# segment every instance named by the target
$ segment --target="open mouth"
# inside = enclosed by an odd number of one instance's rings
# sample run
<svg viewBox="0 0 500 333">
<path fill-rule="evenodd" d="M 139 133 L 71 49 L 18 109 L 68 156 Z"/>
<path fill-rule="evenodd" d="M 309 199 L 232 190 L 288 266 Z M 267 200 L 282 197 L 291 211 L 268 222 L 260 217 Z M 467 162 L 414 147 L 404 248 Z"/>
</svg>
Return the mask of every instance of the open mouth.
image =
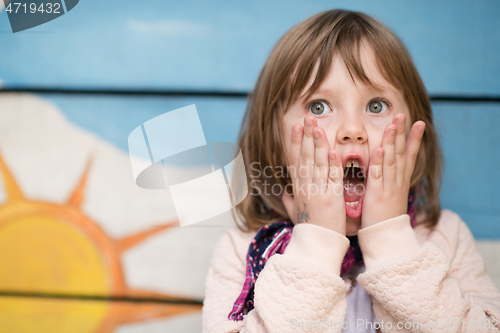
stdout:
<svg viewBox="0 0 500 333">
<path fill-rule="evenodd" d="M 348 158 L 345 164 L 343 179 L 344 185 L 344 196 L 346 208 L 346 215 L 352 218 L 356 218 L 361 216 L 361 211 L 363 195 L 365 190 L 365 174 L 363 165 L 360 163 L 360 159 L 354 157 Z"/>
</svg>

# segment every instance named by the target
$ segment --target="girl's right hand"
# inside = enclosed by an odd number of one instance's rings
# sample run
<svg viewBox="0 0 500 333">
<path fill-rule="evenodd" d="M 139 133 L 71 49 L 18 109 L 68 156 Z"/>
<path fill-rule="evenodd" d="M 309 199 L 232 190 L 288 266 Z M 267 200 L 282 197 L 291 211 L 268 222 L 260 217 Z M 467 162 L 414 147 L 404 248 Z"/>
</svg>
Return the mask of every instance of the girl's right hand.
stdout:
<svg viewBox="0 0 500 333">
<path fill-rule="evenodd" d="M 284 193 L 281 199 L 293 223 L 310 223 L 330 229 L 346 235 L 346 216 L 343 192 L 343 169 L 339 154 L 334 149 L 330 150 L 326 134 L 323 128 L 317 126 L 315 117 L 307 115 L 305 119 L 305 126 L 294 124 L 292 128 L 289 173 L 292 180 L 294 198 Z"/>
</svg>

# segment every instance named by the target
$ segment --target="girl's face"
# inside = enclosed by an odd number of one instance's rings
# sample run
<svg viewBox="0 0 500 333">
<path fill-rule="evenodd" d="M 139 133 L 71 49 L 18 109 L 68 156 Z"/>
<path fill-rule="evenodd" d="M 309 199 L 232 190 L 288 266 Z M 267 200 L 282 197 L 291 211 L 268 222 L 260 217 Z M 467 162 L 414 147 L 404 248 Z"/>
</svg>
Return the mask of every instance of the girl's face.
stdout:
<svg viewBox="0 0 500 333">
<path fill-rule="evenodd" d="M 316 117 L 318 126 L 325 130 L 330 148 L 339 152 L 344 168 L 349 160 L 349 165 L 359 163 L 359 167 L 364 170 L 367 176 L 371 153 L 377 148 L 381 147 L 382 137 L 386 126 L 392 123 L 394 115 L 401 113 L 406 114 L 406 133 L 407 137 L 411 126 L 411 118 L 402 93 L 385 80 L 378 70 L 373 53 L 369 47 L 364 46 L 360 49 L 363 68 L 366 74 L 374 83 L 378 90 L 356 79 L 352 79 L 339 53 L 335 53 L 331 70 L 322 84 L 309 99 L 299 98 L 285 114 L 284 119 L 285 138 L 284 139 L 285 151 L 288 157 L 290 149 L 292 126 L 297 123 L 304 125 L 304 119 L 308 114 Z M 359 205 L 359 195 L 353 195 L 344 188 L 344 196 L 346 203 L 346 230 L 347 236 L 356 235 L 361 225 L 361 207 L 351 208 L 355 205 Z M 311 79 L 304 91 L 313 83 Z"/>
</svg>

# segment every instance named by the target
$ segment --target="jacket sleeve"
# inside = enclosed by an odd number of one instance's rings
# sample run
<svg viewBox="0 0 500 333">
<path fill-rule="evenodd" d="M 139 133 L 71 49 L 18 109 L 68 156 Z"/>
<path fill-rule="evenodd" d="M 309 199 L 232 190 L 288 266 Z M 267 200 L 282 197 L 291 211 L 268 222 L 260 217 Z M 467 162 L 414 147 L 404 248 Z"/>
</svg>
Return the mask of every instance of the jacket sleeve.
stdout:
<svg viewBox="0 0 500 333">
<path fill-rule="evenodd" d="M 275 254 L 268 261 L 256 281 L 254 293 L 254 309 L 244 316 L 244 320 L 235 322 L 227 318 L 242 289 L 245 278 L 246 252 L 251 239 L 246 239 L 245 244 L 240 244 L 236 233 L 226 233 L 219 241 L 214 250 L 205 286 L 205 298 L 202 313 L 203 333 L 214 332 L 220 333 L 233 332 L 247 333 L 252 332 L 291 332 L 308 331 L 315 332 L 324 330 L 330 332 L 341 332 L 340 324 L 338 331 L 334 327 L 334 323 L 343 322 L 347 305 L 345 296 L 346 286 L 339 274 L 342 261 L 349 245 L 349 240 L 344 235 L 315 225 L 304 223 L 294 227 L 291 239 L 283 255 Z"/>
<path fill-rule="evenodd" d="M 444 211 L 434 237 L 420 244 L 406 214 L 360 230 L 358 236 L 366 267 L 366 271 L 358 276 L 357 280 L 373 298 L 374 310 L 383 331 L 425 332 L 499 332 L 500 306 L 500 295 L 491 278 L 486 274 L 483 260 L 475 245 L 474 239 L 467 225 L 455 214 L 449 211 Z M 442 244 L 448 244 L 441 247 L 437 244 L 438 240 Z"/>
</svg>

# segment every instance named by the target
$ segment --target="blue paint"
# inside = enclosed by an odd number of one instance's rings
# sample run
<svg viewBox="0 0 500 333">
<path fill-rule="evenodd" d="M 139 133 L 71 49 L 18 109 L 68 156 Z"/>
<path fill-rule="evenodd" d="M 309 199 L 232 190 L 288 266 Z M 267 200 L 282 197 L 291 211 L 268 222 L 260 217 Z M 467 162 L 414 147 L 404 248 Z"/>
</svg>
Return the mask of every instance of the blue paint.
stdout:
<svg viewBox="0 0 500 333">
<path fill-rule="evenodd" d="M 500 53 L 500 2 L 495 0 L 473 1 L 401 1 L 395 0 L 367 1 L 315 1 L 303 0 L 291 2 L 284 0 L 274 1 L 230 2 L 219 0 L 209 2 L 188 0 L 184 2 L 156 0 L 140 3 L 130 0 L 88 0 L 80 2 L 69 14 L 28 31 L 12 34 L 5 11 L 0 14 L 0 42 L 4 51 L 0 53 L 0 78 L 6 87 L 38 86 L 42 87 L 160 89 L 251 90 L 260 70 L 273 46 L 287 29 L 308 17 L 333 7 L 360 10 L 372 15 L 393 29 L 407 45 L 430 93 L 435 94 L 497 94 L 500 90 L 500 63 L 497 58 Z"/>
<path fill-rule="evenodd" d="M 443 184 L 440 198 L 442 206 L 453 210 L 460 214 L 463 220 L 467 222 L 476 238 L 489 239 L 500 239 L 500 195 L 498 191 L 500 182 L 496 174 L 500 168 L 500 134 L 498 130 L 500 123 L 500 105 L 492 103 L 475 103 L 471 104 L 459 103 L 440 103 L 433 104 L 436 125 L 440 138 L 445 160 L 443 171 Z"/>
<path fill-rule="evenodd" d="M 106 96 L 95 96 L 44 94 L 40 96 L 56 104 L 69 120 L 78 126 L 90 131 L 128 153 L 128 136 L 136 127 L 153 118 L 168 112 L 195 103 L 205 136 L 206 142 L 231 142 L 236 143 L 239 130 L 246 104 L 245 98 L 158 97 Z"/>
</svg>

